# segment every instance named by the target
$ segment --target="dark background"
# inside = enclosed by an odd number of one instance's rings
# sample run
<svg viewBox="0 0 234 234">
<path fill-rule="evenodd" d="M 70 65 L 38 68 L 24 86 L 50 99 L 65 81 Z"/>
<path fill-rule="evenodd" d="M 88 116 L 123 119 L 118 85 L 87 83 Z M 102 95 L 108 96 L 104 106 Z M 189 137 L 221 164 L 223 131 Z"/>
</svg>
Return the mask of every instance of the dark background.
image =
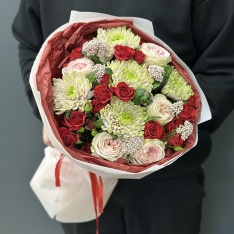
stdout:
<svg viewBox="0 0 234 234">
<path fill-rule="evenodd" d="M 0 94 L 1 120 L 0 137 L 1 151 L 0 174 L 0 234 L 11 234 L 15 233 L 24 234 L 63 234 L 60 225 L 55 221 L 50 219 L 30 188 L 29 183 L 33 175 L 42 159 L 44 154 L 43 150 L 45 146 L 42 141 L 42 123 L 33 116 L 32 110 L 26 97 L 18 63 L 17 44 L 11 33 L 11 25 L 19 7 L 19 1 L 7 0 L 1 0 L 0 17 L 0 71 L 1 77 Z M 234 204 L 233 200 L 234 196 L 234 188 L 233 184 L 234 172 L 234 155 L 232 150 L 234 135 L 234 112 L 229 117 L 212 137 L 213 141 L 213 148 L 212 153 L 204 165 L 206 176 L 205 187 L 207 195 L 204 200 L 201 234 L 234 234 Z"/>
</svg>

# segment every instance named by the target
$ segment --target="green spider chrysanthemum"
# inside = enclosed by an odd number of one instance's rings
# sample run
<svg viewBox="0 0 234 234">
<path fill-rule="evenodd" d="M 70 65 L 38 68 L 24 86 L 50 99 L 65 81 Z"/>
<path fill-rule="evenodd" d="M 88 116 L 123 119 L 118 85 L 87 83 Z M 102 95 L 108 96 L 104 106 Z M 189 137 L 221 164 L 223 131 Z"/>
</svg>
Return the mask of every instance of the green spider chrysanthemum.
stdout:
<svg viewBox="0 0 234 234">
<path fill-rule="evenodd" d="M 147 92 L 151 92 L 152 88 L 152 84 L 154 80 L 150 74 L 148 72 L 147 66 L 146 64 L 142 65 L 139 65 L 136 61 L 132 60 L 124 61 L 123 59 L 122 61 L 118 60 L 115 60 L 110 63 L 110 62 L 107 63 L 107 67 L 109 67 L 112 69 L 113 73 L 112 80 L 113 78 L 113 86 L 118 86 L 116 85 L 120 82 L 124 82 L 130 87 L 131 87 L 136 90 L 140 88 L 144 88 Z"/>
<path fill-rule="evenodd" d="M 120 26 L 115 28 L 111 28 L 105 29 L 99 28 L 97 32 L 97 38 L 109 48 L 109 52 L 108 57 L 113 57 L 114 53 L 115 53 L 114 48 L 116 45 L 128 46 L 134 49 L 136 49 L 139 47 L 140 41 L 141 40 L 139 36 L 135 35 L 131 30 L 130 28 L 128 29 L 126 29 L 126 25 L 122 26 Z"/>
<path fill-rule="evenodd" d="M 82 108 L 84 103 L 85 102 L 92 97 L 93 94 L 91 90 L 92 86 L 92 85 L 88 79 L 82 73 L 75 71 L 70 72 L 72 73 L 65 73 L 63 77 L 63 79 L 58 79 L 54 78 L 53 80 L 54 84 L 53 88 L 54 104 L 55 104 L 54 109 L 54 110 L 58 112 L 55 114 L 61 114 L 65 112 L 67 110 L 74 110 Z"/>
<path fill-rule="evenodd" d="M 103 124 L 102 128 L 110 133 L 112 133 L 120 137 L 126 138 L 139 136 L 143 136 L 144 132 L 145 121 L 147 118 L 146 108 L 139 105 L 134 105 L 134 103 L 130 101 L 126 102 L 121 101 L 121 100 L 116 97 L 112 97 L 111 102 L 112 103 L 107 105 L 100 111 L 101 117 L 102 121 L 103 119 Z"/>
<path fill-rule="evenodd" d="M 161 93 L 165 95 L 173 100 L 180 101 L 188 100 L 190 96 L 194 94 L 194 93 L 190 85 L 184 77 L 174 68 L 171 73 L 169 78 L 165 86 L 162 88 Z"/>
</svg>

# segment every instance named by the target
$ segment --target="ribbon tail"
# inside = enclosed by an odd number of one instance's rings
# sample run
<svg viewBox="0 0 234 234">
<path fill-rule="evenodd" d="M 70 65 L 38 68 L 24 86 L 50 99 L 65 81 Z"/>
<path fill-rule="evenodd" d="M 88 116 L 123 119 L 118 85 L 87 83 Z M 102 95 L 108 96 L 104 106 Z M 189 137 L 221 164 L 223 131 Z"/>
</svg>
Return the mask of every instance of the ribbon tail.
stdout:
<svg viewBox="0 0 234 234">
<path fill-rule="evenodd" d="M 60 171 L 63 159 L 65 156 L 66 155 L 62 154 L 61 153 L 60 158 L 56 165 L 55 170 L 55 183 L 56 187 L 60 187 L 61 186 L 60 179 Z"/>
</svg>

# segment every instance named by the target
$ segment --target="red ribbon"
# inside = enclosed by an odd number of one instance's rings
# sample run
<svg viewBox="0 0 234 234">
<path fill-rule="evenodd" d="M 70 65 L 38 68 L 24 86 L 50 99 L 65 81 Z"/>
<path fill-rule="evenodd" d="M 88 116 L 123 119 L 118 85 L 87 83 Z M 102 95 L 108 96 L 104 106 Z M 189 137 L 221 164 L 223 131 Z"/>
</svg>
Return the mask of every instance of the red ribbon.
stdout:
<svg viewBox="0 0 234 234">
<path fill-rule="evenodd" d="M 96 174 L 89 172 L 90 176 L 91 183 L 92 189 L 93 198 L 94 204 L 94 209 L 96 216 L 96 234 L 99 234 L 99 229 L 98 212 L 103 214 L 103 183 L 101 178 L 99 175 L 99 184 L 98 182 Z M 61 186 L 60 179 L 60 171 L 63 159 L 65 156 L 66 155 L 62 154 L 61 153 L 60 158 L 56 165 L 55 172 L 55 181 L 56 187 L 60 187 Z"/>
<path fill-rule="evenodd" d="M 61 186 L 60 179 L 60 170 L 62 163 L 63 159 L 65 156 L 66 155 L 62 154 L 61 153 L 60 158 L 56 165 L 55 172 L 55 181 L 56 187 L 60 187 Z"/>
<path fill-rule="evenodd" d="M 96 234 L 100 233 L 99 232 L 99 228 L 98 213 L 103 213 L 103 185 L 101 177 L 99 175 L 99 185 L 98 183 L 96 174 L 89 172 L 91 181 L 93 197 L 94 204 L 94 208 L 96 216 Z M 97 209 L 98 206 L 98 211 Z"/>
</svg>

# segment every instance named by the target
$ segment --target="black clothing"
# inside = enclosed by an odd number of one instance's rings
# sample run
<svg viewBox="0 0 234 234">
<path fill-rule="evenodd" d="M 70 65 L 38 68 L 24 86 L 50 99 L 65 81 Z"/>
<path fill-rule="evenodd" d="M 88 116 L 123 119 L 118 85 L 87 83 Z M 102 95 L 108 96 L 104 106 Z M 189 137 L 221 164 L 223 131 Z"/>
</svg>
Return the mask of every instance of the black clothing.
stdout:
<svg viewBox="0 0 234 234">
<path fill-rule="evenodd" d="M 36 116 L 40 118 L 29 84 L 29 74 L 34 60 L 44 40 L 57 28 L 68 21 L 71 10 L 88 11 L 100 12 L 120 16 L 133 16 L 145 18 L 151 20 L 153 23 L 155 35 L 167 43 L 190 68 L 194 73 L 208 100 L 213 117 L 211 121 L 199 125 L 199 141 L 198 145 L 184 156 L 166 168 L 150 175 L 149 177 L 169 177 L 189 172 L 199 167 L 210 153 L 211 145 L 210 134 L 214 132 L 231 112 L 234 106 L 234 27 L 234 1 L 230 0 L 212 0 L 208 1 L 192 0 L 163 1 L 159 0 L 138 1 L 134 0 L 115 0 L 111 1 L 105 0 L 100 1 L 88 0 L 83 1 L 65 0 L 21 0 L 20 8 L 13 24 L 13 32 L 19 43 L 19 55 L 23 78 L 28 96 Z"/>
<path fill-rule="evenodd" d="M 202 169 L 185 177 L 183 176 L 170 178 L 154 179 L 144 180 L 119 180 L 119 181 L 102 214 L 99 219 L 100 226 L 99 231 L 100 234 L 198 234 L 200 230 L 201 211 L 202 199 L 204 196 L 203 184 L 204 176 Z M 96 229 L 96 223 L 95 220 L 89 222 L 72 224 L 66 223 L 62 223 L 65 234 L 94 234 Z"/>
</svg>

